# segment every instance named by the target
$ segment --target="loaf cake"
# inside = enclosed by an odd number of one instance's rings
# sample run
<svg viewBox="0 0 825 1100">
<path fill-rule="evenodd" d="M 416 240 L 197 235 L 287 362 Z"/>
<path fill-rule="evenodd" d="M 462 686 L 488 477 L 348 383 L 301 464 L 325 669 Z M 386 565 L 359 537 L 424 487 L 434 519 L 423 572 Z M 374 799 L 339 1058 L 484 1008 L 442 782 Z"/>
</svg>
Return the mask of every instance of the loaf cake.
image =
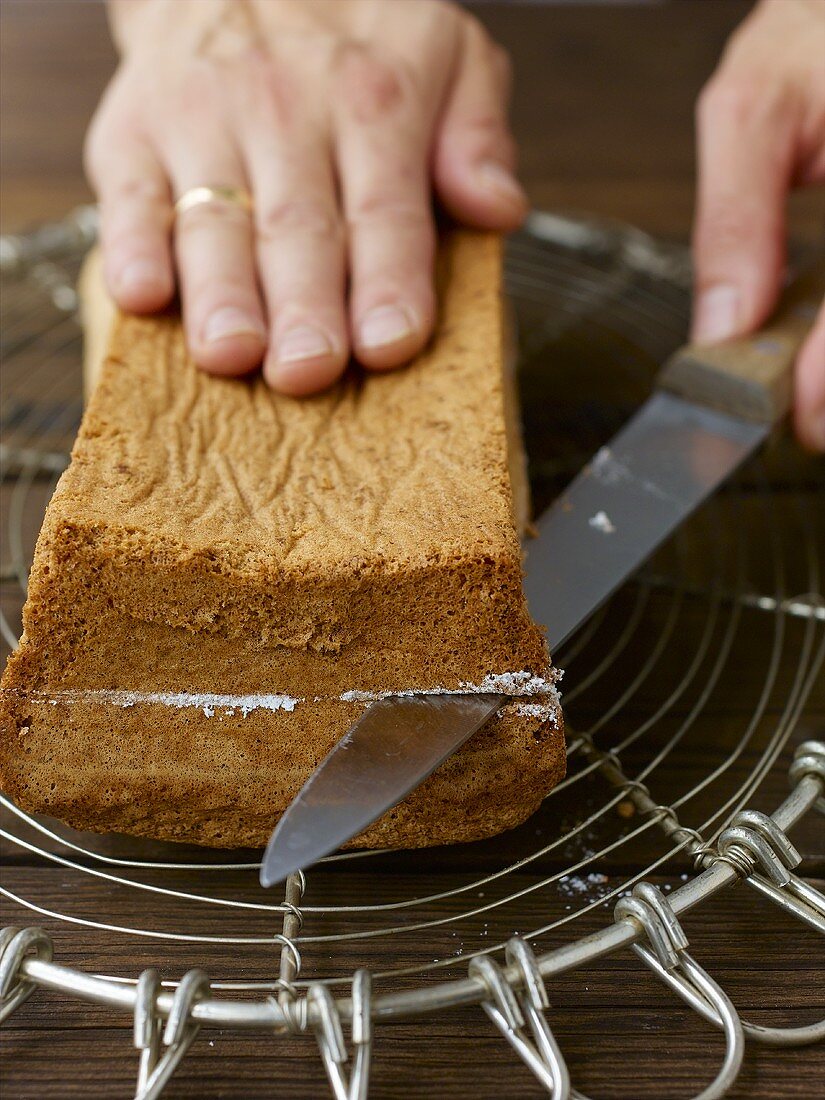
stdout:
<svg viewBox="0 0 825 1100">
<path fill-rule="evenodd" d="M 399 692 L 499 691 L 510 697 L 498 713 L 418 789 L 353 842 L 380 847 L 420 846 L 486 837 L 523 821 L 564 773 L 565 751 L 554 673 L 540 628 L 530 620 L 522 592 L 519 502 L 524 500 L 523 461 L 512 389 L 502 365 L 501 244 L 495 235 L 456 230 L 443 240 L 438 260 L 439 320 L 431 345 L 404 371 L 368 374 L 353 368 L 332 392 L 301 400 L 274 394 L 258 377 L 242 380 L 206 376 L 187 358 L 180 320 L 174 313 L 152 318 L 113 315 L 98 289 L 86 293 L 87 341 L 94 360 L 103 359 L 72 455 L 47 511 L 35 553 L 24 614 L 24 635 L 2 678 L 0 780 L 6 793 L 25 809 L 57 816 L 77 828 L 122 832 L 223 847 L 261 844 L 310 773 L 371 700 Z"/>
</svg>

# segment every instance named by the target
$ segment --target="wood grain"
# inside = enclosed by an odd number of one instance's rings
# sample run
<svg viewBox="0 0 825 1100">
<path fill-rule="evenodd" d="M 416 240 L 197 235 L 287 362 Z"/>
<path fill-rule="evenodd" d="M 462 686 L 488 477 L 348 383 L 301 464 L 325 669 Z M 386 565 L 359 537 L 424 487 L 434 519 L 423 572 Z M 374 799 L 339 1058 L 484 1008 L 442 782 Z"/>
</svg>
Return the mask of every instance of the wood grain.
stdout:
<svg viewBox="0 0 825 1100">
<path fill-rule="evenodd" d="M 517 75 L 514 115 L 527 187 L 536 205 L 584 209 L 683 240 L 689 231 L 693 192 L 692 105 L 730 30 L 750 6 L 742 0 L 682 0 L 676 4 L 609 7 L 482 5 L 477 14 L 512 52 Z M 0 9 L 2 229 L 62 216 L 72 205 L 90 198 L 81 170 L 82 136 L 89 114 L 115 63 L 100 3 L 5 0 Z M 690 1095 L 712 1077 L 722 1053 L 721 1039 L 649 975 L 629 951 L 552 983 L 550 1016 L 578 1087 L 592 1095 L 644 1100 Z M 593 863 L 592 852 L 640 822 L 613 809 L 487 892 L 486 903 L 510 891 L 529 890 L 517 905 L 491 910 L 469 920 L 368 940 L 335 955 L 327 943 L 306 944 L 306 973 L 349 973 L 359 964 L 378 970 L 482 947 L 513 932 L 563 919 L 609 890 L 666 848 L 654 829 Z M 694 956 L 723 984 L 743 1013 L 756 1022 L 791 1024 L 820 1018 L 825 1010 L 822 951 L 815 937 L 742 885 L 686 916 Z M 136 1064 L 128 1019 L 59 995 L 37 993 L 1 1032 L 3 1100 L 108 1099 L 132 1094 Z M 533 1080 L 478 1010 L 466 1008 L 420 1023 L 381 1027 L 376 1037 L 373 1098 L 433 1097 L 519 1100 L 540 1095 Z M 594 774 L 552 797 L 527 825 L 488 844 L 374 858 L 367 869 L 348 863 L 313 872 L 307 904 L 354 903 L 366 895 L 377 902 L 438 892 L 498 867 L 567 830 L 605 804 L 609 788 Z M 325 1083 L 313 1040 L 204 1031 L 168 1090 L 170 1098 L 322 1097 Z M 690 753 L 669 754 L 647 780 L 655 798 L 688 790 L 741 744 L 768 674 L 776 621 L 762 612 L 748 611 L 735 627 L 729 667 L 691 727 Z M 4 850 L 3 885 L 78 916 L 105 913 L 111 921 L 198 932 L 276 930 L 279 922 L 174 901 L 160 908 L 151 897 L 47 863 L 15 848 Z M 151 962 L 172 978 L 200 963 L 213 975 L 266 979 L 277 973 L 277 950 L 181 947 L 106 933 L 82 931 L 42 917 L 54 935 L 57 959 L 92 971 L 134 975 Z M 762 719 L 729 772 L 679 810 L 683 821 L 697 826 L 748 777 L 785 707 L 805 636 L 804 622 L 787 621 L 786 648 Z M 808 1100 L 825 1073 L 823 1048 L 786 1052 L 749 1046 L 734 1100 Z M 686 597 L 679 613 L 677 638 L 610 727 L 609 744 L 620 742 L 679 682 L 707 623 L 707 603 Z M 777 531 L 798 511 L 798 486 L 805 488 L 816 539 L 825 546 L 821 468 L 781 451 L 766 461 Z M 619 675 L 604 676 L 568 708 L 571 729 L 587 729 L 616 701 L 625 680 L 649 654 L 650 638 L 637 632 L 623 654 Z M 755 592 L 776 584 L 758 478 L 738 503 L 740 521 L 755 536 L 747 573 Z M 621 754 L 628 774 L 635 776 L 685 719 L 708 670 L 701 667 L 690 690 L 649 734 Z M 821 820 L 810 816 L 792 836 L 806 857 L 802 871 L 824 885 L 825 847 Z M 77 367 L 55 351 L 32 375 L 32 387 L 56 385 L 67 402 L 79 394 Z M 809 192 L 791 202 L 791 230 L 801 241 L 817 238 L 824 220 L 822 195 Z M 307 918 L 306 934 L 333 934 L 378 926 L 379 917 L 341 914 Z M 785 797 L 789 746 L 749 804 L 770 811 Z M 825 733 L 825 685 L 818 684 L 790 743 Z M 548 948 L 609 921 L 609 909 L 597 903 L 589 913 L 539 941 Z M 598 890 L 560 881 L 532 890 L 542 879 L 577 862 L 608 877 Z M 668 620 L 674 594 L 654 589 L 645 619 L 654 633 Z M 467 905 L 461 896 L 415 907 L 417 919 L 449 919 Z M 631 590 L 611 607 L 603 636 L 614 636 L 639 595 Z M 250 875 L 231 874 L 222 885 L 227 896 L 255 897 Z M 692 869 L 678 859 L 652 881 L 676 889 Z M 569 687 L 600 659 L 599 642 L 567 672 Z M 205 885 L 194 872 L 175 871 L 163 883 L 196 892 Z M 2 922 L 33 923 L 42 919 L 4 903 Z M 688 537 L 688 569 L 701 580 L 713 564 L 696 558 Z M 792 566 L 786 591 L 804 591 L 806 571 Z M 737 533 L 721 524 L 717 539 L 732 554 Z M 378 988 L 406 987 L 422 979 L 397 979 Z M 6 590 L 3 608 L 15 615 L 15 597 Z"/>
</svg>

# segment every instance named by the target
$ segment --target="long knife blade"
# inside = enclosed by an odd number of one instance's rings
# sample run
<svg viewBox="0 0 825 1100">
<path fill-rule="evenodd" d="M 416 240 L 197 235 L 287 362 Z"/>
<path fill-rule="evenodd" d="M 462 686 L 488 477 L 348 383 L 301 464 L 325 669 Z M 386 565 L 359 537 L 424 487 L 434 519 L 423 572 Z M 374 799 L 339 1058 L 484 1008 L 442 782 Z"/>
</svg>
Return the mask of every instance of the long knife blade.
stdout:
<svg viewBox="0 0 825 1100">
<path fill-rule="evenodd" d="M 792 360 L 811 327 L 825 288 L 825 269 L 821 265 L 789 287 L 769 325 L 759 335 L 710 348 L 684 348 L 667 363 L 660 383 L 672 392 L 653 395 L 608 446 L 602 449 L 538 523 L 539 536 L 529 549 L 525 590 L 532 618 L 549 624 L 548 639 L 552 651 L 591 613 L 756 449 L 789 406 Z M 269 842 L 261 868 L 261 883 L 270 885 L 341 846 L 416 787 L 502 704 L 504 696 L 442 695 L 389 698 L 371 705 L 311 776 L 281 820 Z"/>
<path fill-rule="evenodd" d="M 505 697 L 495 694 L 457 695 L 423 695 L 391 697 L 371 704 L 315 770 L 279 822 L 268 843 L 259 875 L 262 886 L 271 886 L 332 851 L 363 830 L 418 785 L 497 711 Z"/>
<path fill-rule="evenodd" d="M 769 425 L 740 420 L 664 392 L 652 396 L 607 447 L 603 448 L 537 522 L 538 536 L 528 547 L 525 587 L 530 612 L 534 620 L 551 624 L 551 651 L 563 642 L 767 437 Z"/>
</svg>

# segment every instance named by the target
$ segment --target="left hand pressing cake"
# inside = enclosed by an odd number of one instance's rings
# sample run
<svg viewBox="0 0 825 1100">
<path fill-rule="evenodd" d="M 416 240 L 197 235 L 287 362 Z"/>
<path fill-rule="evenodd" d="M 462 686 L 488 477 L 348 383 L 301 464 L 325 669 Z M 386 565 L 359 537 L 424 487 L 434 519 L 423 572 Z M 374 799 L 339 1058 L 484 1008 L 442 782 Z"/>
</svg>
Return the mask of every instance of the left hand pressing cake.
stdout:
<svg viewBox="0 0 825 1100">
<path fill-rule="evenodd" d="M 51 814 L 81 829 L 109 830 L 219 846 L 260 845 L 309 774 L 373 698 L 400 691 L 496 690 L 511 697 L 496 715 L 416 791 L 354 842 L 363 846 L 416 846 L 481 838 L 523 821 L 564 773 L 565 751 L 555 677 L 541 632 L 528 615 L 523 595 L 517 507 L 523 467 L 510 384 L 503 366 L 500 241 L 492 235 L 456 231 L 444 240 L 439 257 L 440 320 L 431 346 L 404 371 L 366 375 L 354 370 L 331 392 L 301 401 L 274 394 L 261 381 L 209 378 L 188 360 L 178 317 L 117 317 L 105 340 L 104 362 L 71 458 L 50 503 L 36 549 L 24 615 L 24 635 L 2 678 L 0 776 L 5 793 L 27 810 Z"/>
</svg>

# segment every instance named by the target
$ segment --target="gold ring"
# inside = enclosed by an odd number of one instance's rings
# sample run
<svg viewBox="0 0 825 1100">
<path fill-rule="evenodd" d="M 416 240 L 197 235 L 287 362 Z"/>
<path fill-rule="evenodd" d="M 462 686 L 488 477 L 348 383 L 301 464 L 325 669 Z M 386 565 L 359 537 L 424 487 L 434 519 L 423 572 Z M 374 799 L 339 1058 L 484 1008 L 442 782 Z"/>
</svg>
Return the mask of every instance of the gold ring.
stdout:
<svg viewBox="0 0 825 1100">
<path fill-rule="evenodd" d="M 227 186 L 210 186 L 203 185 L 193 187 L 184 192 L 176 202 L 174 207 L 177 217 L 199 205 L 214 203 L 222 203 L 237 206 L 245 212 L 250 214 L 253 208 L 252 197 L 246 189 Z"/>
</svg>

